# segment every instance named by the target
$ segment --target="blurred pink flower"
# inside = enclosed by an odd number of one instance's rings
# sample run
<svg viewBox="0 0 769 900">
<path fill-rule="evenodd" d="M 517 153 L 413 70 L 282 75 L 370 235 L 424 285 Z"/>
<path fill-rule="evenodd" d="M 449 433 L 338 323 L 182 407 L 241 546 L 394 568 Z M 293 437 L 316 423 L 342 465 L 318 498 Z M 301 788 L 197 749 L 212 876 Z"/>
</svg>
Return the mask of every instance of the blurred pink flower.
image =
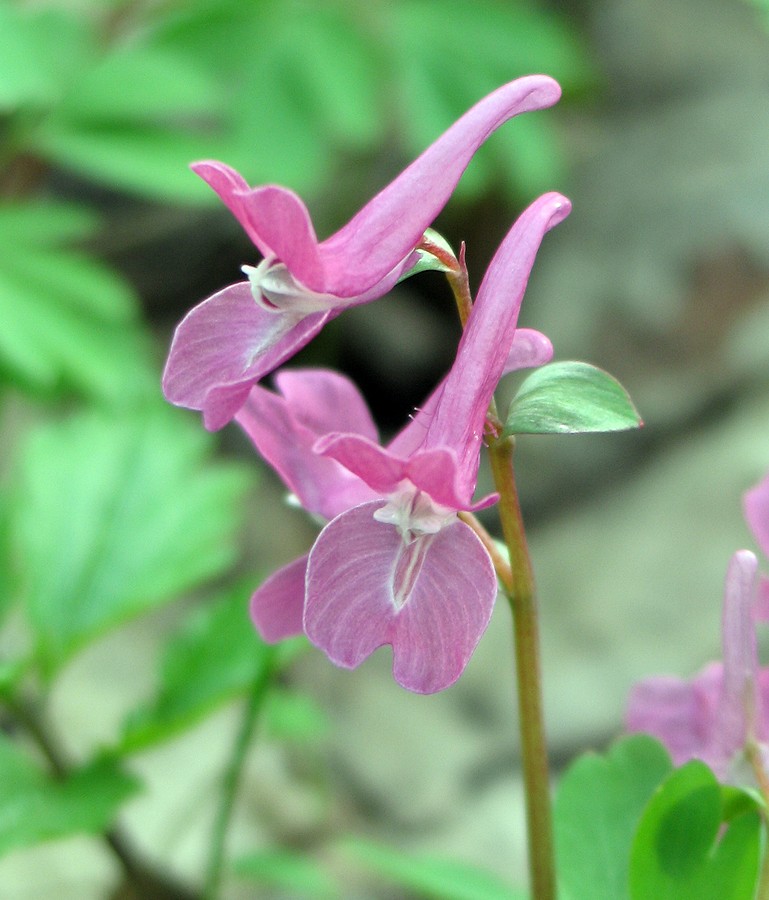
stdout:
<svg viewBox="0 0 769 900">
<path fill-rule="evenodd" d="M 334 380 L 333 391 L 312 382 L 312 373 L 281 373 L 278 383 L 282 398 L 256 386 L 236 419 L 306 508 L 332 520 L 322 530 L 307 559 L 298 560 L 276 573 L 254 595 L 251 614 L 268 640 L 300 631 L 300 622 L 309 638 L 338 665 L 353 669 L 382 644 L 392 644 L 394 678 L 412 692 L 429 693 L 446 688 L 460 676 L 488 623 L 497 591 L 496 575 L 487 551 L 473 530 L 456 516 L 459 510 L 476 510 L 495 501 L 495 495 L 473 502 L 487 410 L 498 381 L 506 370 L 548 362 L 553 352 L 549 342 L 537 332 L 516 331 L 518 313 L 534 258 L 545 233 L 569 214 L 570 203 L 553 192 L 538 199 L 521 216 L 501 244 L 483 280 L 449 374 L 403 431 L 384 449 L 379 443 L 362 400 L 342 402 L 339 397 L 355 389 L 338 376 L 323 375 L 327 384 Z"/>
<path fill-rule="evenodd" d="M 761 482 L 745 493 L 743 500 L 743 504 L 745 516 L 758 545 L 765 557 L 769 560 L 769 473 Z M 756 609 L 756 617 L 763 621 L 769 620 L 769 577 L 765 574 L 759 575 L 758 598 Z"/>
<path fill-rule="evenodd" d="M 660 740 L 668 749 L 675 764 L 680 765 L 692 758 L 703 760 L 723 780 L 730 780 L 739 764 L 741 753 L 749 743 L 759 742 L 765 770 L 767 761 L 766 742 L 769 738 L 769 669 L 759 669 L 758 665 L 754 619 L 754 609 L 757 563 L 755 555 L 745 549 L 732 556 L 727 573 L 722 620 L 723 662 L 711 662 L 689 681 L 670 676 L 649 678 L 635 685 L 629 699 L 626 721 L 627 731 L 649 733 Z"/>
<path fill-rule="evenodd" d="M 474 153 L 496 128 L 517 114 L 551 106 L 561 96 L 558 84 L 547 76 L 533 75 L 508 83 L 476 104 L 334 235 L 319 243 L 305 205 L 293 191 L 272 184 L 252 189 L 238 173 L 220 162 L 200 162 L 191 167 L 219 194 L 265 259 L 257 266 L 244 266 L 247 279 L 223 289 L 191 310 L 178 327 L 171 346 L 163 380 L 164 393 L 171 403 L 203 411 L 204 425 L 213 431 L 227 423 L 244 403 L 252 385 L 292 356 L 318 333 L 327 321 L 345 308 L 381 297 L 416 263 L 415 250 L 423 234 L 446 203 Z"/>
</svg>

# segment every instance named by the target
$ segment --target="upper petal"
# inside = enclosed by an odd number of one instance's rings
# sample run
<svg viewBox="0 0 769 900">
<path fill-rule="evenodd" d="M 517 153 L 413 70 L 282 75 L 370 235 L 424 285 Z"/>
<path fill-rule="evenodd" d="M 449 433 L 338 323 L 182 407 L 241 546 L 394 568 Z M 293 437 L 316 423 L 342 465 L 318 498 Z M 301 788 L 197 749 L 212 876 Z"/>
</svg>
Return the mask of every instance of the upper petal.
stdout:
<svg viewBox="0 0 769 900">
<path fill-rule="evenodd" d="M 202 161 L 191 164 L 191 169 L 209 184 L 231 211 L 264 257 L 275 256 L 287 265 L 295 279 L 309 287 L 322 283 L 322 269 L 315 232 L 308 212 L 303 202 L 294 192 L 280 186 L 269 185 L 251 189 L 243 177 L 226 164 L 215 161 Z"/>
<path fill-rule="evenodd" d="M 726 578 L 722 620 L 722 632 L 724 688 L 719 709 L 718 739 L 724 756 L 729 757 L 746 744 L 749 722 L 756 726 L 756 681 L 758 662 L 753 609 L 756 584 L 757 560 L 754 554 L 746 550 L 735 552 L 730 561 Z"/>
<path fill-rule="evenodd" d="M 500 88 L 480 101 L 456 122 L 392 182 L 371 200 L 349 223 L 320 245 L 326 273 L 324 290 L 340 296 L 352 296 L 361 293 L 388 273 L 416 247 L 424 232 L 445 205 L 474 154 L 492 132 L 510 118 L 524 112 L 549 107 L 558 100 L 561 92 L 558 84 L 548 76 L 534 75 L 518 79 Z"/>
<path fill-rule="evenodd" d="M 269 312 L 255 303 L 248 282 L 242 282 L 226 288 L 204 301 L 189 312 L 176 329 L 163 376 L 163 389 L 167 400 L 178 405 L 203 411 L 206 427 L 214 431 L 228 422 L 245 399 L 250 386 L 295 353 L 319 332 L 331 314 L 315 313 L 298 319 L 290 314 Z"/>
<path fill-rule="evenodd" d="M 324 527 L 310 554 L 307 575 L 304 625 L 307 636 L 337 664 L 349 668 L 359 665 L 376 648 L 387 643 L 393 644 L 393 675 L 400 685 L 418 693 L 431 693 L 448 687 L 460 676 L 489 621 L 497 590 L 496 577 L 487 552 L 470 528 L 458 521 L 433 535 L 424 535 L 405 546 L 396 529 L 373 519 L 373 512 L 382 505 L 375 501 L 346 512 Z"/>
<path fill-rule="evenodd" d="M 744 494 L 744 509 L 746 518 L 756 540 L 765 556 L 769 558 L 769 474 L 760 483 Z"/>
<path fill-rule="evenodd" d="M 347 432 L 361 435 L 377 441 L 378 432 L 365 400 L 355 384 L 347 377 L 331 370 L 319 369 L 283 369 L 274 376 L 276 385 L 285 398 L 294 418 L 319 436 L 332 432 Z"/>
<path fill-rule="evenodd" d="M 276 471 L 308 512 L 330 519 L 347 509 L 376 496 L 362 481 L 333 459 L 329 459 L 312 452 L 318 433 L 302 421 L 302 413 L 307 411 L 300 404 L 298 416 L 288 399 L 257 385 L 252 388 L 247 400 L 236 416 L 236 420 L 253 442 L 257 450 Z M 333 373 L 316 371 L 316 378 L 311 378 L 305 370 L 295 378 L 280 378 L 281 387 L 287 385 L 303 394 L 303 400 L 308 401 L 314 388 L 309 388 L 309 382 L 324 386 L 332 393 L 340 386 L 335 379 L 345 380 Z"/>
<path fill-rule="evenodd" d="M 394 492 L 400 483 L 407 475 L 407 459 L 399 457 L 368 438 L 346 433 L 331 433 L 320 438 L 315 444 L 314 449 L 319 455 L 335 460 L 367 484 L 382 497 Z"/>
<path fill-rule="evenodd" d="M 241 197 L 241 208 L 249 224 L 247 233 L 259 236 L 258 246 L 268 247 L 271 254 L 284 263 L 295 280 L 307 288 L 317 291 L 325 291 L 323 266 L 314 229 L 308 212 L 303 202 L 294 192 L 276 185 L 268 185 L 250 190 Z"/>
<path fill-rule="evenodd" d="M 540 244 L 546 232 L 564 219 L 571 210 L 571 203 L 560 194 L 550 193 L 541 197 L 528 207 L 509 231 L 488 267 L 459 345 L 455 361 L 445 381 L 443 391 L 430 422 L 424 447 L 449 446 L 454 448 L 461 466 L 473 470 L 476 466 L 484 431 L 484 423 L 489 404 L 513 348 L 518 315 L 529 276 Z"/>
</svg>

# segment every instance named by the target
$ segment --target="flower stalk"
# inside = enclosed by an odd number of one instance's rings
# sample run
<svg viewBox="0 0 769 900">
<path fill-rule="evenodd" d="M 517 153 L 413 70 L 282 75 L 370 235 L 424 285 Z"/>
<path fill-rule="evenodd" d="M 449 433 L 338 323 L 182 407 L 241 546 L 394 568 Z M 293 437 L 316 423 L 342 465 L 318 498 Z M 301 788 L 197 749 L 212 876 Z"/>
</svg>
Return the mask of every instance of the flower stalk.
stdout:
<svg viewBox="0 0 769 900">
<path fill-rule="evenodd" d="M 499 513 L 503 536 L 508 551 L 509 563 L 501 557 L 482 525 L 467 512 L 459 515 L 475 530 L 489 551 L 503 591 L 508 599 L 512 614 L 522 762 L 525 790 L 530 884 L 532 896 L 540 900 L 555 900 L 556 883 L 548 761 L 543 711 L 538 612 L 533 571 L 519 501 L 513 466 L 514 441 L 512 437 L 497 439 L 501 426 L 493 398 L 486 419 L 489 457 L 496 490 L 499 494 Z M 463 245 L 456 269 L 447 275 L 464 329 L 472 304 Z"/>
<path fill-rule="evenodd" d="M 549 776 L 542 696 L 538 612 L 533 575 L 514 476 L 513 460 L 514 444 L 512 437 L 490 444 L 489 453 L 495 485 L 500 495 L 499 509 L 503 535 L 509 551 L 512 574 L 512 590 L 505 590 L 512 611 L 522 760 L 525 790 L 530 881 L 532 895 L 540 900 L 554 900 L 556 888 Z"/>
<path fill-rule="evenodd" d="M 264 662 L 256 676 L 246 697 L 239 728 L 234 741 L 231 755 L 223 776 L 219 803 L 213 828 L 211 847 L 202 896 L 204 900 L 216 900 L 220 895 L 225 858 L 226 841 L 245 762 L 275 669 L 276 654 L 268 651 Z"/>
</svg>

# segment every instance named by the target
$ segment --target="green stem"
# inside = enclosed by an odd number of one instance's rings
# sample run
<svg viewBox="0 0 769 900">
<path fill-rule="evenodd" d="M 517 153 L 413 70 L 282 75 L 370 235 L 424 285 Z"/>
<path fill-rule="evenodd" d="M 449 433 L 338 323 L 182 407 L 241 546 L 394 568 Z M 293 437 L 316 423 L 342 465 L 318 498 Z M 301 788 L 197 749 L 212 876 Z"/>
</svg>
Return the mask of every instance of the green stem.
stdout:
<svg viewBox="0 0 769 900">
<path fill-rule="evenodd" d="M 118 828 L 114 827 L 102 833 L 103 839 L 117 859 L 124 873 L 125 881 L 122 889 L 127 897 L 140 897 L 144 900 L 193 900 L 193 895 L 162 873 L 153 870 L 140 861 Z M 35 704 L 5 693 L 1 700 L 16 722 L 26 730 L 46 760 L 53 776 L 58 780 L 65 780 L 73 769 L 49 731 Z"/>
<path fill-rule="evenodd" d="M 256 727 L 263 703 L 275 669 L 275 653 L 267 653 L 265 660 L 252 685 L 246 700 L 239 729 L 234 742 L 230 759 L 223 775 L 220 801 L 213 828 L 211 848 L 203 893 L 203 900 L 216 900 L 220 893 L 225 857 L 226 840 L 245 761 Z"/>
<path fill-rule="evenodd" d="M 522 760 L 525 789 L 531 895 L 538 900 L 555 900 L 556 889 L 549 777 L 542 699 L 537 605 L 532 567 L 529 555 L 514 475 L 513 460 L 514 442 L 509 438 L 492 442 L 489 447 L 490 460 L 496 488 L 500 495 L 499 509 L 503 535 L 509 551 L 512 579 L 508 596 L 513 616 L 515 652 Z"/>
</svg>

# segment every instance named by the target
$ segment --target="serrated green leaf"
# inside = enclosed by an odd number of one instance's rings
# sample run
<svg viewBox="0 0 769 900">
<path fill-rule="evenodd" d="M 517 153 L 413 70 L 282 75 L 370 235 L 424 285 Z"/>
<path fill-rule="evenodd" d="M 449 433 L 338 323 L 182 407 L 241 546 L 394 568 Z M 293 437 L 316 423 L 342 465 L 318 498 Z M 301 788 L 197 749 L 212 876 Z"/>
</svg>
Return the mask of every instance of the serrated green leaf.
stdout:
<svg viewBox="0 0 769 900">
<path fill-rule="evenodd" d="M 181 631 L 168 645 L 161 667 L 160 682 L 156 696 L 149 704 L 131 714 L 125 725 L 119 752 L 130 752 L 142 749 L 172 737 L 225 702 L 245 692 L 263 669 L 276 665 L 277 648 L 264 644 L 255 631 L 248 613 L 249 596 L 255 585 L 246 589 L 239 587 L 226 596 L 207 604 L 188 619 Z"/>
<path fill-rule="evenodd" d="M 725 829 L 725 800 L 722 788 L 711 771 L 700 761 L 691 761 L 671 774 L 650 801 L 639 824 L 631 852 L 630 883 L 630 900 L 752 900 L 756 886 L 761 850 L 761 816 L 755 807 L 732 818 Z"/>
<path fill-rule="evenodd" d="M 414 856 L 373 842 L 351 839 L 344 842 L 343 847 L 367 868 L 378 873 L 388 881 L 401 887 L 416 891 L 422 896 L 439 900 L 524 900 L 526 894 L 509 887 L 497 877 L 477 867 L 450 859 L 444 859 L 431 856 Z"/>
<path fill-rule="evenodd" d="M 38 660 L 49 675 L 85 640 L 142 612 L 172 599 L 183 591 L 222 571 L 233 561 L 237 500 L 247 483 L 244 470 L 232 466 L 205 464 L 211 439 L 196 425 L 169 408 L 152 407 L 121 416 L 85 415 L 34 430 L 18 448 L 10 527 L 25 609 L 36 636 Z"/>
<path fill-rule="evenodd" d="M 627 882 L 633 836 L 644 808 L 655 789 L 673 768 L 669 755 L 660 743 L 645 735 L 633 735 L 615 743 L 606 755 L 586 754 L 572 763 L 560 780 L 554 806 L 554 827 L 559 881 L 564 897 L 576 900 L 628 900 Z"/>
<path fill-rule="evenodd" d="M 528 433 L 579 433 L 616 431 L 639 427 L 642 422 L 626 391 L 612 376 L 600 369 L 582 362 L 557 362 L 537 368 L 525 379 L 512 401 L 503 432 L 504 436 Z"/>
<path fill-rule="evenodd" d="M 337 887 L 331 878 L 316 861 L 305 855 L 285 850 L 267 850 L 241 857 L 232 864 L 233 872 L 259 885 L 277 888 L 291 892 L 291 897 L 308 897 L 320 900 L 339 896 Z"/>
<path fill-rule="evenodd" d="M 0 733 L 0 854 L 15 848 L 33 845 L 46 840 L 81 833 L 97 833 L 106 829 L 114 817 L 120 805 L 138 790 L 139 785 L 135 778 L 124 773 L 112 762 L 99 760 L 75 772 L 63 781 L 56 781 L 45 775 L 17 748 Z"/>
<path fill-rule="evenodd" d="M 93 221 L 82 210 L 58 204 L 0 206 L 0 225 L 3 229 L 4 250 L 0 263 L 0 367 L 7 379 L 24 388 L 47 395 L 69 388 L 118 405 L 156 394 L 157 377 L 151 358 L 149 343 L 141 326 L 133 294 L 117 275 L 78 251 L 59 246 L 87 234 Z"/>
</svg>

